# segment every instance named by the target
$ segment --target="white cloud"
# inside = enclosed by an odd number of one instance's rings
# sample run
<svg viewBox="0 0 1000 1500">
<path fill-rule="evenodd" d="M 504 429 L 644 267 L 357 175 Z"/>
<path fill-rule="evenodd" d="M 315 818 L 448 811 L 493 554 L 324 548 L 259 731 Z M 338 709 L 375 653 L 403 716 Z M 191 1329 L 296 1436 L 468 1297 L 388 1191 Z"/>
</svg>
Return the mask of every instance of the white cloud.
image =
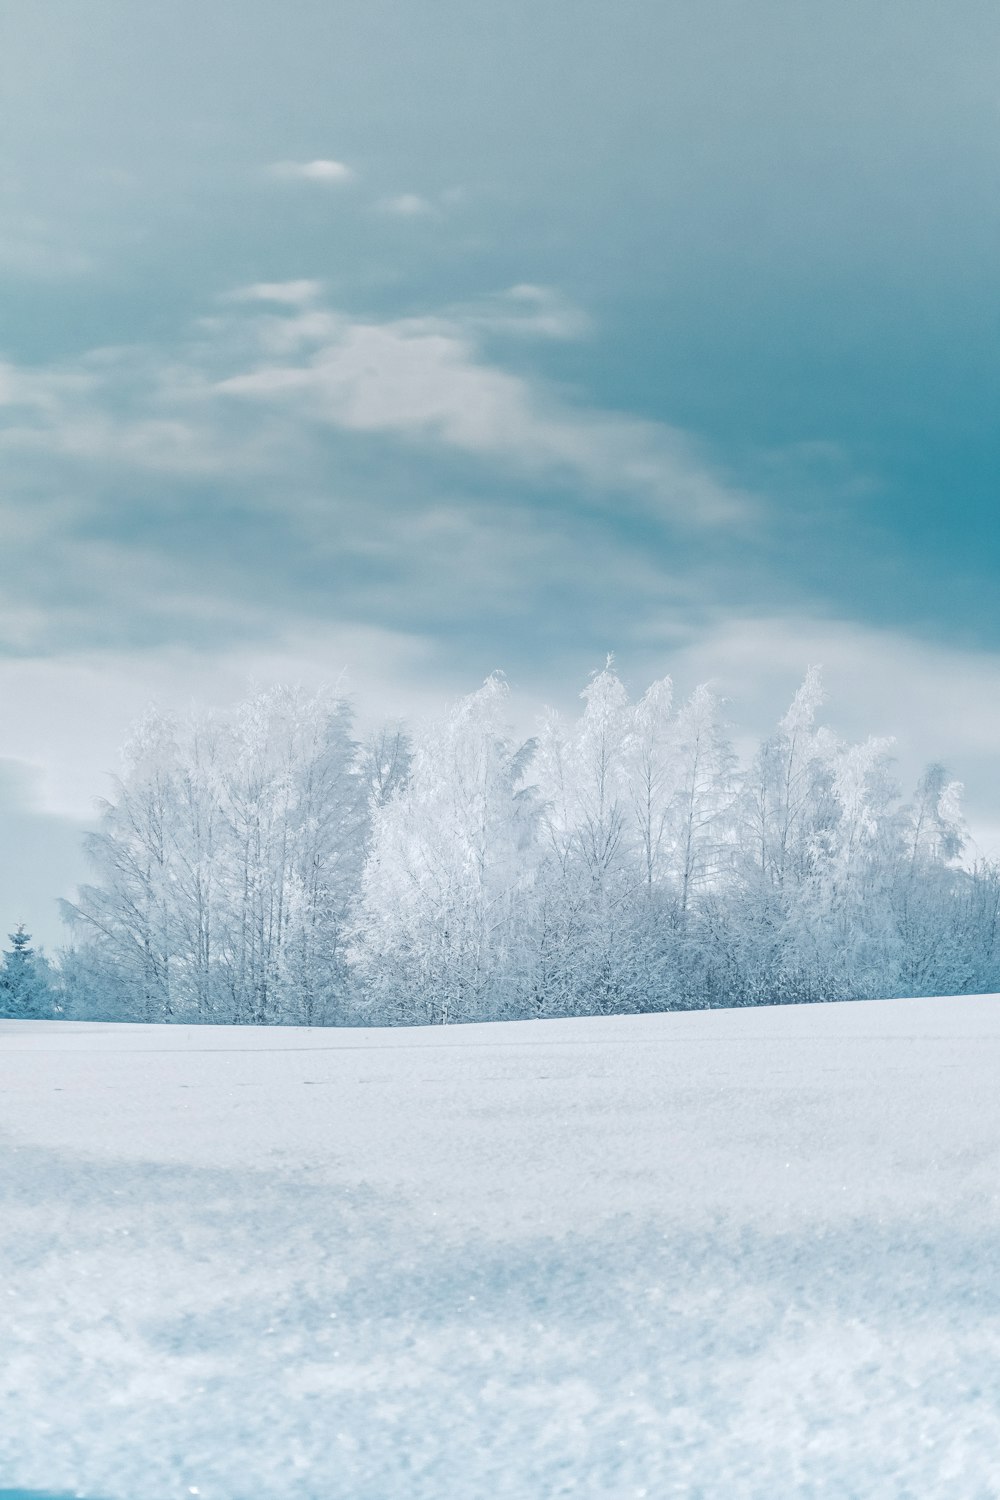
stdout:
<svg viewBox="0 0 1000 1500">
<path fill-rule="evenodd" d="M 37 369 L 0 361 L 0 409 L 8 409 L 0 429 L 0 456 L 5 467 L 8 493 L 14 495 L 15 465 L 26 475 L 33 464 L 44 465 L 63 460 L 95 470 L 99 466 L 178 475 L 218 475 L 250 470 L 263 461 L 263 448 L 272 438 L 259 427 L 236 435 L 218 420 L 218 414 L 190 398 L 205 389 L 208 382 L 193 356 L 166 365 L 153 352 L 137 347 L 96 349 L 76 360 Z M 86 473 L 77 467 L 75 489 L 86 490 Z"/>
<path fill-rule="evenodd" d="M 377 207 L 383 212 L 399 217 L 409 218 L 427 216 L 434 212 L 432 204 L 425 198 L 413 192 L 408 192 L 378 200 Z"/>
<path fill-rule="evenodd" d="M 227 432 L 200 413 L 197 420 L 174 414 L 128 416 L 103 410 L 96 402 L 84 402 L 46 411 L 43 418 L 10 425 L 0 432 L 0 446 L 10 481 L 12 464 L 19 460 L 23 468 L 33 456 L 45 464 L 58 459 L 92 468 L 136 470 L 158 475 L 222 477 L 253 472 L 265 456 L 268 434 L 260 430 L 240 435 Z M 76 485 L 87 488 L 84 472 L 77 470 Z"/>
<path fill-rule="evenodd" d="M 67 242 L 67 236 L 36 217 L 11 211 L 9 204 L 4 204 L 3 223 L 0 233 L 0 271 L 18 276 L 52 280 L 86 274 L 94 269 L 95 262 L 92 256 L 81 251 L 79 247 Z"/>
<path fill-rule="evenodd" d="M 715 525 L 749 513 L 749 499 L 711 469 L 685 434 L 667 425 L 572 405 L 540 382 L 510 373 L 484 359 L 474 344 L 475 315 L 463 324 L 460 311 L 450 317 L 372 323 L 343 317 L 316 321 L 316 344 L 281 362 L 266 359 L 248 371 L 226 377 L 214 387 L 221 393 L 289 409 L 338 427 L 361 432 L 383 432 L 427 444 L 437 444 L 505 463 L 513 471 L 537 473 L 639 500 L 665 518 Z M 522 287 L 512 300 L 538 307 L 537 288 L 528 299 Z M 264 330 L 273 352 L 275 323 Z M 301 320 L 293 321 L 296 333 L 304 332 Z"/>
<path fill-rule="evenodd" d="M 140 346 L 96 350 L 73 362 L 35 370 L 0 364 L 0 402 L 18 410 L 0 439 L 7 456 L 28 453 L 176 475 L 270 473 L 304 461 L 319 427 L 391 436 L 427 450 L 451 449 L 503 468 L 512 479 L 527 475 L 589 495 L 638 505 L 658 519 L 715 525 L 750 514 L 751 501 L 701 454 L 686 434 L 670 426 L 575 403 L 540 379 L 510 372 L 479 348 L 485 332 L 567 337 L 582 326 L 579 312 L 549 289 L 525 284 L 436 316 L 376 321 L 346 315 L 322 305 L 319 281 L 258 282 L 226 294 L 232 312 L 199 321 L 197 341 L 183 342 L 170 360 Z"/>
<path fill-rule="evenodd" d="M 336 186 L 346 184 L 354 180 L 357 175 L 353 169 L 344 163 L 331 159 L 317 159 L 307 162 L 284 161 L 275 163 L 269 168 L 270 175 L 280 179 L 304 181 Z"/>
<path fill-rule="evenodd" d="M 474 301 L 457 304 L 448 310 L 448 316 L 465 328 L 506 335 L 560 339 L 579 339 L 591 332 L 591 320 L 585 312 L 553 288 L 532 284 L 523 283 Z"/>
<path fill-rule="evenodd" d="M 20 366 L 8 361 L 0 360 L 0 407 L 20 408 L 24 411 L 33 411 L 37 416 L 56 415 L 69 404 L 75 404 L 85 399 L 98 386 L 98 376 L 80 365 L 69 365 L 41 367 Z"/>
<path fill-rule="evenodd" d="M 227 294 L 223 300 L 235 302 L 262 303 L 271 303 L 286 307 L 301 307 L 316 301 L 322 293 L 324 283 L 313 279 L 300 279 L 278 282 L 259 282 L 237 289 Z"/>
</svg>

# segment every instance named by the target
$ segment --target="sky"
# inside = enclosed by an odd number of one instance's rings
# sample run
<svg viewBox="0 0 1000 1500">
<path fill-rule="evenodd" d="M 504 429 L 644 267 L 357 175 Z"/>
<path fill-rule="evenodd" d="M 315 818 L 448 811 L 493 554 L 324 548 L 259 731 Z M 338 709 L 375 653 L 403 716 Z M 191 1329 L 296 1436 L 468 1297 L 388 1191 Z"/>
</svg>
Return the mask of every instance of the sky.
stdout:
<svg viewBox="0 0 1000 1500">
<path fill-rule="evenodd" d="M 425 714 L 504 669 L 525 723 L 546 703 L 568 708 L 610 650 L 633 691 L 669 672 L 682 691 L 711 679 L 746 733 L 767 733 L 811 662 L 823 665 L 832 727 L 846 735 L 894 734 L 903 782 L 933 758 L 965 784 L 973 852 L 1000 853 L 1000 616 L 997 612 L 1000 338 L 1000 15 L 985 1 L 814 4 L 807 0 L 438 0 L 432 8 L 391 0 L 38 1 L 0 10 L 0 935 L 21 919 L 53 949 L 61 940 L 55 900 L 86 875 L 79 837 L 109 785 L 130 723 L 153 699 L 169 707 L 233 702 L 253 679 L 342 682 L 364 721 Z"/>
</svg>

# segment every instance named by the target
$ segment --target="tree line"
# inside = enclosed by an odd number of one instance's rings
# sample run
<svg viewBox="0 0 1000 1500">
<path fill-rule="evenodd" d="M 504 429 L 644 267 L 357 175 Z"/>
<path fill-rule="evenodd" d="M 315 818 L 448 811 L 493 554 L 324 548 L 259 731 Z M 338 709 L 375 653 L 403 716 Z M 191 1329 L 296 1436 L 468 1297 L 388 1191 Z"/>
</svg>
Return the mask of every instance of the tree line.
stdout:
<svg viewBox="0 0 1000 1500">
<path fill-rule="evenodd" d="M 1000 872 L 990 863 L 966 866 L 958 786 L 932 765 L 906 800 L 896 787 L 889 741 L 844 742 L 818 721 L 823 695 L 818 671 L 810 670 L 772 735 L 740 760 L 721 700 L 706 686 L 677 703 L 668 677 L 631 702 L 610 660 L 587 684 L 575 719 L 549 713 L 534 738 L 522 743 L 508 730 L 508 687 L 500 675 L 410 734 L 395 725 L 359 744 L 348 705 L 329 693 L 283 688 L 257 693 L 231 715 L 146 715 L 125 748 L 123 770 L 87 844 L 94 878 L 65 909 L 73 933 L 50 990 L 59 1013 L 78 1017 L 239 1023 L 382 1024 L 465 1021 L 1000 990 Z"/>
</svg>

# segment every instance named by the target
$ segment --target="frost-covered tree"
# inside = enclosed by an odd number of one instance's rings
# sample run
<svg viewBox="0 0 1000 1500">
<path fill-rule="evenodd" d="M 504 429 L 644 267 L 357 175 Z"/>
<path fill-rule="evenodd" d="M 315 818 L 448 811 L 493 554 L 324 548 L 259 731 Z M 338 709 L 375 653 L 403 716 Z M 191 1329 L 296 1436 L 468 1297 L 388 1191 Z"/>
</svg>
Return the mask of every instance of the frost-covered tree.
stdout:
<svg viewBox="0 0 1000 1500">
<path fill-rule="evenodd" d="M 542 843 L 545 859 L 540 873 L 537 932 L 540 986 L 537 1010 L 551 1013 L 635 1008 L 637 889 L 642 879 L 642 832 L 634 804 L 642 798 L 641 786 L 629 791 L 628 768 L 634 722 L 627 695 L 610 658 L 583 691 L 584 710 L 575 724 L 567 725 L 555 714 L 548 715 L 540 737 L 536 773 L 542 804 Z M 649 858 L 653 858 L 656 810 L 651 804 L 647 829 Z"/>
<path fill-rule="evenodd" d="M 729 865 L 735 763 L 716 696 L 702 687 L 675 713 L 670 678 L 658 680 L 632 705 L 610 659 L 583 692 L 584 710 L 574 725 L 549 714 L 541 733 L 537 772 L 542 799 L 545 860 L 539 879 L 538 935 L 545 1011 L 556 1014 L 578 1010 L 656 1009 L 689 1002 L 693 935 L 688 931 L 701 895 L 718 888 Z"/>
<path fill-rule="evenodd" d="M 779 892 L 806 876 L 814 867 L 826 833 L 835 815 L 832 794 L 833 766 L 837 745 L 829 730 L 816 726 L 816 715 L 825 698 L 818 669 L 811 667 L 774 735 L 762 744 L 748 775 L 743 802 L 744 852 L 763 885 Z"/>
<path fill-rule="evenodd" d="M 411 740 L 400 723 L 384 727 L 369 736 L 362 749 L 361 768 L 370 804 L 375 807 L 383 807 L 408 780 L 412 761 Z"/>
<path fill-rule="evenodd" d="M 86 838 L 86 849 L 95 873 L 95 883 L 82 888 L 77 902 L 63 908 L 75 926 L 78 922 L 101 952 L 109 988 L 122 990 L 137 1018 L 149 1021 L 172 1020 L 176 1009 L 172 981 L 172 961 L 178 949 L 177 906 L 173 889 L 176 876 L 171 864 L 173 815 L 177 804 L 178 751 L 175 721 L 152 709 L 137 725 L 123 751 L 123 771 L 114 781 L 114 795 L 100 803 L 100 829 Z"/>
<path fill-rule="evenodd" d="M 702 1004 L 710 979 L 705 959 L 712 946 L 710 925 L 720 897 L 731 885 L 733 862 L 733 820 L 738 787 L 734 756 L 720 698 L 704 685 L 697 688 L 678 712 L 674 728 L 672 793 L 667 812 L 669 835 L 669 900 L 662 902 L 657 935 L 663 976 L 660 986 L 665 1004 L 687 1006 Z"/>
<path fill-rule="evenodd" d="M 68 909 L 78 936 L 88 947 L 72 961 L 93 990 L 95 970 L 103 974 L 104 1003 L 116 1014 L 122 1009 L 147 1020 L 330 1021 L 345 1002 L 344 923 L 360 877 L 367 831 L 366 791 L 346 707 L 331 696 L 277 688 L 248 699 L 231 719 L 193 717 L 183 724 L 153 711 L 141 722 L 126 748 L 124 769 L 87 845 L 97 877 Z"/>
<path fill-rule="evenodd" d="M 223 936 L 220 958 L 235 1019 L 328 1021 L 343 990 L 343 923 L 360 874 L 365 835 L 365 791 L 346 707 L 327 696 L 280 689 L 256 695 L 241 706 L 228 732 L 229 745 L 222 785 L 223 856 L 220 873 L 224 901 Z"/>
<path fill-rule="evenodd" d="M 54 992 L 47 964 L 43 956 L 31 947 L 31 936 L 22 922 L 9 937 L 10 949 L 4 953 L 0 973 L 0 1016 L 16 1019 L 35 1019 L 53 1016 Z"/>
<path fill-rule="evenodd" d="M 624 747 L 623 772 L 644 884 L 648 895 L 668 877 L 673 844 L 671 811 L 678 792 L 677 731 L 673 708 L 673 684 L 668 676 L 653 683 L 632 710 Z"/>
<path fill-rule="evenodd" d="M 824 697 L 819 671 L 811 667 L 773 735 L 763 742 L 744 776 L 737 810 L 736 847 L 739 882 L 728 905 L 729 983 L 737 985 L 748 1003 L 792 998 L 802 981 L 794 937 L 803 930 L 798 909 L 809 884 L 817 877 L 836 813 L 833 785 L 837 741 L 816 719 Z"/>
<path fill-rule="evenodd" d="M 807 874 L 785 893 L 785 971 L 792 999 L 847 998 L 892 984 L 898 961 L 898 942 L 891 916 L 888 896 L 898 859 L 901 820 L 893 809 L 897 794 L 889 756 L 890 741 L 872 739 L 853 745 L 832 742 L 828 759 L 829 793 L 823 787 L 824 820 L 814 839 L 812 863 Z"/>
<path fill-rule="evenodd" d="M 956 863 L 966 840 L 960 806 L 961 784 L 948 780 L 943 766 L 931 764 L 918 783 L 911 803 L 904 809 L 903 850 L 892 895 L 900 952 L 899 989 L 904 993 L 918 995 L 942 993 L 955 988 L 954 978 L 966 968 L 960 914 L 961 882 L 956 879 Z"/>
<path fill-rule="evenodd" d="M 537 839 L 537 804 L 526 778 L 534 746 L 513 741 L 506 723 L 508 690 L 504 679 L 495 674 L 474 694 L 462 700 L 441 720 L 427 724 L 414 736 L 410 769 L 388 796 L 373 805 L 370 850 L 355 921 L 354 962 L 367 990 L 371 1014 L 380 1018 L 437 1021 L 480 1019 L 518 1012 L 523 1007 L 526 891 L 533 880 Z"/>
<path fill-rule="evenodd" d="M 740 767 L 718 697 L 703 685 L 677 707 L 670 678 L 660 678 L 633 704 L 610 658 L 584 688 L 576 717 L 547 714 L 535 739 L 522 744 L 510 731 L 508 686 L 499 674 L 410 737 L 397 724 L 355 744 L 346 705 L 328 694 L 281 688 L 255 693 L 234 714 L 173 717 L 151 711 L 137 726 L 89 847 L 95 876 L 71 907 L 76 939 L 60 966 L 65 1014 L 249 1022 L 445 1021 L 960 991 L 1000 987 L 1000 878 L 992 865 L 963 869 L 959 786 L 931 766 L 908 804 L 900 804 L 887 740 L 842 741 L 819 721 L 824 696 L 818 670 L 810 669 L 775 731 Z"/>
<path fill-rule="evenodd" d="M 731 827 L 736 793 L 735 758 L 723 719 L 721 701 L 706 685 L 696 689 L 678 716 L 676 732 L 676 783 L 670 809 L 670 822 L 673 833 L 675 881 L 680 912 L 686 917 L 700 888 L 719 881 L 731 865 Z"/>
<path fill-rule="evenodd" d="M 958 898 L 952 909 L 957 929 L 955 946 L 960 957 L 949 987 L 959 993 L 992 993 L 1000 990 L 1000 867 L 989 861 L 979 861 L 958 880 Z"/>
</svg>

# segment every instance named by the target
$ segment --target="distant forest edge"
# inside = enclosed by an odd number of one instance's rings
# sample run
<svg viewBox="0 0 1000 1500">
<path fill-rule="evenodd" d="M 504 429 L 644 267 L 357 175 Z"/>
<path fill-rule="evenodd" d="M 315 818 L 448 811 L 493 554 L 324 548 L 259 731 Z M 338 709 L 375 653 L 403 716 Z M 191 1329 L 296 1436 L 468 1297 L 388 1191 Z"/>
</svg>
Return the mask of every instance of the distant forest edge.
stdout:
<svg viewBox="0 0 1000 1500">
<path fill-rule="evenodd" d="M 703 686 L 677 707 L 667 677 L 631 704 L 610 660 L 582 692 L 583 710 L 572 723 L 550 713 L 526 744 L 509 734 L 507 682 L 496 674 L 437 721 L 408 733 L 394 726 L 359 744 L 348 705 L 329 693 L 280 688 L 254 695 L 233 713 L 177 718 L 151 711 L 136 728 L 124 752 L 124 769 L 87 844 L 95 879 L 64 907 L 72 941 L 51 968 L 20 928 L 0 970 L 0 1014 L 114 1020 L 335 1025 L 432 1023 L 1000 990 L 1000 870 L 992 863 L 964 864 L 959 787 L 932 765 L 906 802 L 894 782 L 889 740 L 846 744 L 816 722 L 823 699 L 819 673 L 811 668 L 773 735 L 742 765 L 734 751 L 721 700 Z"/>
</svg>

